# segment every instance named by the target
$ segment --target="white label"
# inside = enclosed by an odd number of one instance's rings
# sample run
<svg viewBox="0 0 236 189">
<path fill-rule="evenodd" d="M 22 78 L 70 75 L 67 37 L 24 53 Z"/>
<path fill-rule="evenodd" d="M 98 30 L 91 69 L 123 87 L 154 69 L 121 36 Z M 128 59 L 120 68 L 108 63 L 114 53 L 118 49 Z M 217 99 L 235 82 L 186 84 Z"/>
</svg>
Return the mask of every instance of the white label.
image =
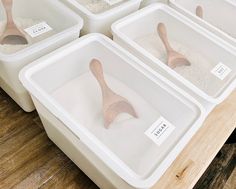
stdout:
<svg viewBox="0 0 236 189">
<path fill-rule="evenodd" d="M 175 126 L 165 119 L 166 118 L 160 117 L 145 133 L 145 135 L 149 137 L 153 142 L 160 146 L 170 135 L 174 130 L 175 128 Z"/>
<path fill-rule="evenodd" d="M 122 1 L 124 0 L 103 0 L 106 2 L 110 5 L 113 5 Z"/>
<path fill-rule="evenodd" d="M 221 63 L 217 64 L 212 70 L 211 73 L 217 77 L 222 80 L 224 80 L 227 76 L 232 70 L 227 66 L 220 62 Z"/>
<path fill-rule="evenodd" d="M 52 29 L 46 22 L 42 22 L 40 23 L 25 29 L 24 30 L 33 38 L 43 34 L 52 30 Z"/>
</svg>

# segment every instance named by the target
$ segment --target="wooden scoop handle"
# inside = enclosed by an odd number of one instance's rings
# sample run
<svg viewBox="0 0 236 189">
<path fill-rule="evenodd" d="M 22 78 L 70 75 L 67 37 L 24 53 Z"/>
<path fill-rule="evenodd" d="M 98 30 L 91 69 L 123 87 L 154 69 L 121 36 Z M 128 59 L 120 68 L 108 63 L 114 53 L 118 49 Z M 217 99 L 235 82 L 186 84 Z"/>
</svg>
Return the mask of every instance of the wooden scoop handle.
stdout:
<svg viewBox="0 0 236 189">
<path fill-rule="evenodd" d="M 159 35 L 167 51 L 168 52 L 173 51 L 173 50 L 168 41 L 167 32 L 165 25 L 163 23 L 159 23 L 157 28 L 158 32 Z"/>
<path fill-rule="evenodd" d="M 2 3 L 6 12 L 7 18 L 7 27 L 12 27 L 12 26 L 14 27 L 15 25 L 13 19 L 12 12 L 12 8 L 13 0 L 2 0 Z"/>
<path fill-rule="evenodd" d="M 106 83 L 104 77 L 102 65 L 100 61 L 96 59 L 93 59 L 90 64 L 90 69 L 93 74 L 96 78 L 99 83 L 100 86 L 102 90 L 102 92 L 104 96 L 104 97 L 109 95 L 111 91 L 107 84 Z"/>
<path fill-rule="evenodd" d="M 200 5 L 198 6 L 197 6 L 196 10 L 196 14 L 199 18 L 203 18 L 203 9 Z"/>
</svg>

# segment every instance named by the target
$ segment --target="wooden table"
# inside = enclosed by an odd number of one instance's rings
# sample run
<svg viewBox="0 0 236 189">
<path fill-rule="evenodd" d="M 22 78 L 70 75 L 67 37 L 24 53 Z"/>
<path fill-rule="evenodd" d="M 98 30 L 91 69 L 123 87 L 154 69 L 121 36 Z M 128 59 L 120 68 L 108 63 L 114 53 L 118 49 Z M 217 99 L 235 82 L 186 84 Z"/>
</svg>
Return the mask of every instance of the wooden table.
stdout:
<svg viewBox="0 0 236 189">
<path fill-rule="evenodd" d="M 201 128 L 186 147 L 177 158 L 162 177 L 152 189 L 192 189 L 196 183 L 205 171 L 216 155 L 222 147 L 225 142 L 231 134 L 236 127 L 236 89 L 226 100 L 215 108 L 210 114 L 205 121 Z"/>
<path fill-rule="evenodd" d="M 98 189 L 95 185 L 50 141 L 42 128 L 43 127 L 36 112 L 30 113 L 24 113 L 0 88 L 0 179 L 0 189 L 19 188 L 46 189 L 53 188 L 62 189 L 77 188 L 84 189 L 88 188 L 93 189 Z M 218 106 L 205 122 L 203 127 L 199 131 L 156 185 L 153 189 L 191 189 L 204 172 L 231 133 L 235 127 L 236 113 L 236 90 L 225 102 Z"/>
</svg>

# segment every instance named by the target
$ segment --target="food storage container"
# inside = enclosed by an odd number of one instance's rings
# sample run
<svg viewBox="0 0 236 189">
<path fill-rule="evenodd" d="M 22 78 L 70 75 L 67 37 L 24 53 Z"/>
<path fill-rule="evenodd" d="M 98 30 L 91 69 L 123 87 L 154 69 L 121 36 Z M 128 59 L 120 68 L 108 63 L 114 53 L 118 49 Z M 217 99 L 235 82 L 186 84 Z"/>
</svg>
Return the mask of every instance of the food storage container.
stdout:
<svg viewBox="0 0 236 189">
<path fill-rule="evenodd" d="M 142 0 L 140 8 L 146 7 L 147 6 L 153 3 L 166 3 L 169 1 L 167 0 Z"/>
<path fill-rule="evenodd" d="M 199 128 L 205 116 L 205 111 L 198 102 L 157 73 L 150 69 L 144 69 L 145 65 L 137 59 L 108 38 L 100 34 L 89 34 L 37 60 L 23 69 L 20 74 L 20 79 L 32 96 L 37 109 L 49 137 L 101 188 L 118 189 L 149 188 L 153 186 Z M 125 98 L 133 107 L 137 115 L 136 118 L 124 113 L 118 109 L 120 113 L 107 129 L 104 125 L 101 89 L 91 70 L 91 62 L 95 59 L 99 60 L 103 66 L 105 81 L 114 92 Z"/>
<path fill-rule="evenodd" d="M 74 10 L 77 13 L 84 19 L 84 26 L 81 32 L 83 34 L 93 33 L 96 32 L 104 34 L 108 36 L 111 36 L 111 30 L 110 28 L 112 23 L 120 18 L 121 18 L 139 9 L 140 4 L 142 0 L 60 0 Z"/>
<path fill-rule="evenodd" d="M 83 22 L 81 18 L 62 3 L 57 0 L 15 0 L 13 3 L 13 19 L 28 41 L 28 44 L 22 45 L 17 44 L 15 45 L 0 45 L 0 86 L 27 112 L 34 110 L 34 106 L 30 97 L 19 81 L 18 76 L 19 71 L 26 65 L 32 61 L 67 43 L 79 37 L 80 30 L 82 27 Z M 6 14 L 0 1 L 1 6 L 0 17 L 0 23 L 1 27 L 0 36 L 2 35 L 6 25 Z"/>
<path fill-rule="evenodd" d="M 228 47 L 227 43 L 210 32 L 168 6 L 164 4 L 158 3 L 149 6 L 141 10 L 118 21 L 112 25 L 113 37 L 114 41 L 118 43 L 131 52 L 140 59 L 147 65 L 156 71 L 162 74 L 178 86 L 198 99 L 201 99 L 198 101 L 209 103 L 213 106 L 223 101 L 232 91 L 235 87 L 236 66 L 235 62 L 236 56 L 232 49 Z M 191 66 L 178 66 L 174 69 L 167 65 L 168 56 L 167 51 L 161 38 L 160 32 L 158 32 L 158 26 L 164 25 L 167 33 L 167 40 L 173 50 L 185 57 L 184 59 L 189 61 Z"/>
<path fill-rule="evenodd" d="M 217 35 L 222 38 L 230 44 L 234 49 L 236 52 L 236 26 L 235 22 L 236 12 L 236 1 L 234 0 L 193 0 L 192 1 L 186 0 L 169 0 L 170 6 L 171 6 L 175 8 L 175 9 L 189 17 L 194 21 Z M 199 15 L 197 14 L 199 7 L 202 14 L 203 15 L 199 17 Z"/>
</svg>

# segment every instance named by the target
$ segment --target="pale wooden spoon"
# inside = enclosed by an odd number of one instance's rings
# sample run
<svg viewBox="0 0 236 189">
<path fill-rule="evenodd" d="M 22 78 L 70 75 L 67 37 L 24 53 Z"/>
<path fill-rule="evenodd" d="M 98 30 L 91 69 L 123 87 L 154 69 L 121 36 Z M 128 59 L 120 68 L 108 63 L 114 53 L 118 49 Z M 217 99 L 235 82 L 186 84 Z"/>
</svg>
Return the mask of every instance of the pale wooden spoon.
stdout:
<svg viewBox="0 0 236 189">
<path fill-rule="evenodd" d="M 196 14 L 199 18 L 203 18 L 203 9 L 200 5 L 198 6 L 197 6 L 196 10 Z"/>
<path fill-rule="evenodd" d="M 90 69 L 93 74 L 97 80 L 100 86 L 102 91 L 103 101 L 103 112 L 104 124 L 106 128 L 109 128 L 109 126 L 120 113 L 127 113 L 131 115 L 137 119 L 137 115 L 133 107 L 128 101 L 128 100 L 113 92 L 108 86 L 104 78 L 102 65 L 100 61 L 96 59 L 93 59 L 90 63 Z"/>
<path fill-rule="evenodd" d="M 167 53 L 167 65 L 173 69 L 179 66 L 189 66 L 191 65 L 189 61 L 187 60 L 185 56 L 179 53 L 174 50 L 173 49 L 170 45 L 168 41 L 167 33 L 165 25 L 163 23 L 159 23 L 157 28 L 158 32 L 159 35 L 166 49 Z"/>
<path fill-rule="evenodd" d="M 7 24 L 4 32 L 0 38 L 0 44 L 9 44 L 13 45 L 20 44 L 28 44 L 28 42 L 23 33 L 19 30 L 14 22 L 12 15 L 12 6 L 13 0 L 2 0 L 3 5 L 5 9 L 7 17 Z"/>
</svg>

